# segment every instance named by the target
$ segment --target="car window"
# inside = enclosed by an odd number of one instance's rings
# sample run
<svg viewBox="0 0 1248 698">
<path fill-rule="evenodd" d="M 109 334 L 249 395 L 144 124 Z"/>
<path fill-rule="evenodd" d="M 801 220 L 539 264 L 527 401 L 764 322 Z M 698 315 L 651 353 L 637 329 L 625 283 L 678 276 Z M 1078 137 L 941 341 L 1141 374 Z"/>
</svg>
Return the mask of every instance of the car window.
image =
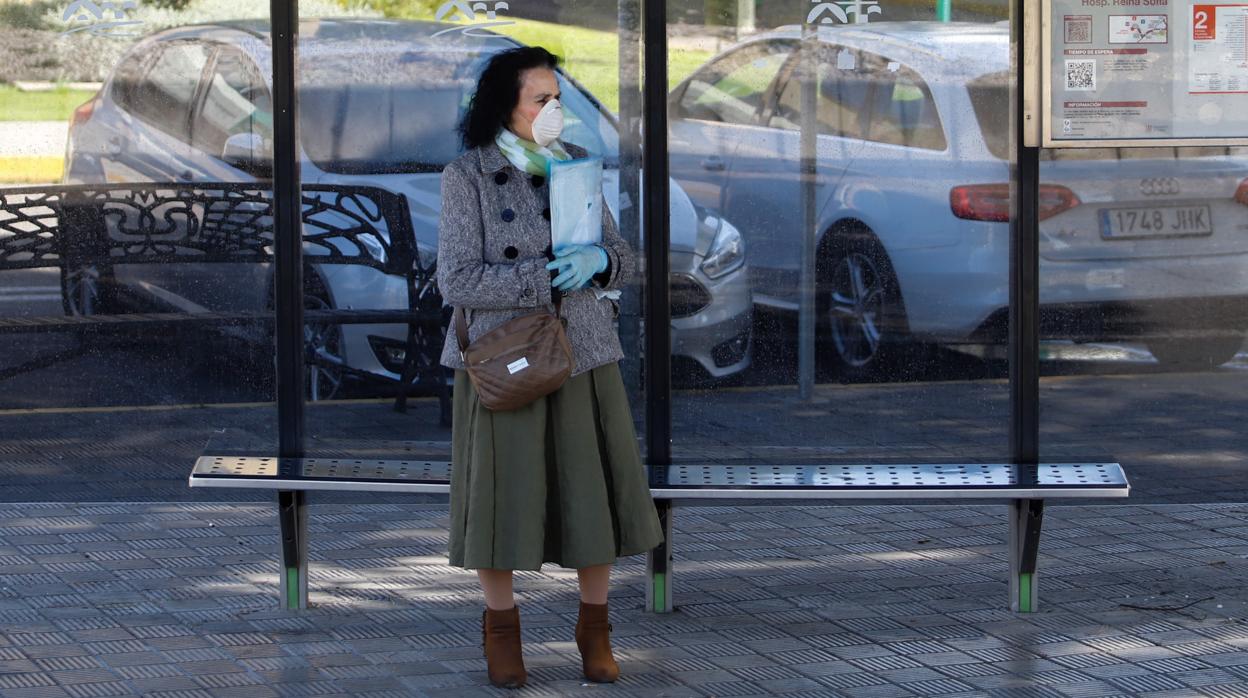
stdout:
<svg viewBox="0 0 1248 698">
<path fill-rule="evenodd" d="M 407 51 L 391 56 L 373 52 L 369 57 L 377 68 L 371 74 L 345 79 L 359 58 L 356 54 L 322 55 L 301 65 L 300 106 L 300 142 L 311 160 L 324 171 L 346 174 L 437 172 L 463 152 L 457 128 L 468 105 L 486 55 L 466 61 L 460 56 L 414 55 Z M 611 162 L 618 154 L 618 136 L 613 125 L 591 100 L 561 75 L 560 84 L 565 120 L 562 141 L 579 145 Z"/>
<path fill-rule="evenodd" d="M 773 42 L 750 45 L 726 56 L 703 68 L 692 76 L 681 96 L 676 109 L 676 117 L 736 124 L 754 124 L 766 94 L 777 73 L 792 52 L 792 42 Z"/>
<path fill-rule="evenodd" d="M 816 68 L 818 91 L 816 99 L 816 120 L 819 134 L 865 139 L 867 133 L 869 110 L 868 100 L 871 92 L 871 76 L 864 66 L 858 51 L 837 46 L 824 45 L 819 48 L 816 57 Z M 802 121 L 801 107 L 802 75 L 801 67 L 797 66 L 788 76 L 777 97 L 776 104 L 767 123 L 774 128 L 800 130 Z"/>
<path fill-rule="evenodd" d="M 869 52 L 862 52 L 861 57 L 863 69 L 873 86 L 871 108 L 866 139 L 875 142 L 943 151 L 947 145 L 942 125 L 929 87 L 916 71 L 899 63 Z"/>
<path fill-rule="evenodd" d="M 619 147 L 617 130 L 593 101 L 562 75 L 559 75 L 561 102 L 564 108 L 565 124 L 563 134 L 559 137 L 562 141 L 578 145 L 586 149 L 591 156 L 604 157 L 610 167 L 618 157 Z"/>
<path fill-rule="evenodd" d="M 166 44 L 145 77 L 130 94 L 129 104 L 131 112 L 160 129 L 179 139 L 189 141 L 189 118 L 192 100 L 202 76 L 208 58 L 209 48 L 200 43 L 183 41 Z"/>
<path fill-rule="evenodd" d="M 271 142 L 273 122 L 271 97 L 261 74 L 250 58 L 235 50 L 222 49 L 218 54 L 202 103 L 192 125 L 192 143 L 198 148 L 215 157 L 221 158 L 227 137 L 240 133 L 254 133 Z"/>
<path fill-rule="evenodd" d="M 136 89 L 140 86 L 148 61 L 151 57 L 150 52 L 142 51 L 132 54 L 121 61 L 113 76 L 111 84 L 111 95 L 114 102 L 123 110 L 134 112 Z"/>
<path fill-rule="evenodd" d="M 1009 119 L 1002 117 L 1010 111 L 1010 100 L 1009 96 L 1010 78 L 1008 71 L 983 75 L 969 82 L 967 88 L 975 115 L 989 153 L 1000 160 L 1010 160 Z"/>
</svg>

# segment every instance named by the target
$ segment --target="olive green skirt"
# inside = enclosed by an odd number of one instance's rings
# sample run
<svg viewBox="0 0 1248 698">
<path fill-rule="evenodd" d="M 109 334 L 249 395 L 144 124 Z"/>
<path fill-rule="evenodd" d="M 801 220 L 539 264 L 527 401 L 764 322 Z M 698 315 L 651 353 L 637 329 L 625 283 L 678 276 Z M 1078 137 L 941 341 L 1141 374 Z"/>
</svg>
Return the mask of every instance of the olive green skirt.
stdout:
<svg viewBox="0 0 1248 698">
<path fill-rule="evenodd" d="M 493 412 L 481 405 L 465 370 L 455 371 L 449 540 L 449 565 L 470 569 L 537 570 L 545 562 L 576 569 L 613 562 L 616 558 L 646 552 L 662 542 L 663 535 L 638 448 L 633 421 L 618 364 L 613 362 L 572 377 L 556 392 L 517 410 Z"/>
</svg>

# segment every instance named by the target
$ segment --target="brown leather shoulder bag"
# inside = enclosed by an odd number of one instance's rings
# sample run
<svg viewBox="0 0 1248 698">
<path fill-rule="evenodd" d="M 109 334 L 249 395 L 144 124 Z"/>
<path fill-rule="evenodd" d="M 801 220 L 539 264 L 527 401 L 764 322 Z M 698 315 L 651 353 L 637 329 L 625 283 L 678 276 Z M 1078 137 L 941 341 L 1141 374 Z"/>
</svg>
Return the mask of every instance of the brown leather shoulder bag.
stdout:
<svg viewBox="0 0 1248 698">
<path fill-rule="evenodd" d="M 483 406 L 494 411 L 514 410 L 558 390 L 571 374 L 574 365 L 573 352 L 561 320 L 561 298 L 556 291 L 555 314 L 542 310 L 518 316 L 469 343 L 466 316 L 462 308 L 456 308 L 456 335 L 465 368 Z"/>
</svg>

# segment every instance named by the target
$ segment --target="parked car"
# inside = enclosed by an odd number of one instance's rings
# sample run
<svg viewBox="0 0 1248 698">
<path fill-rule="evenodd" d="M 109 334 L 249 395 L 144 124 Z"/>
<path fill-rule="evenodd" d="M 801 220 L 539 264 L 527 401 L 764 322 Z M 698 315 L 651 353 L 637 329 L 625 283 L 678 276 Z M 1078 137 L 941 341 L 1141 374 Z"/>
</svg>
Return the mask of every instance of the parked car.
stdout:
<svg viewBox="0 0 1248 698">
<path fill-rule="evenodd" d="M 1009 37 L 1004 24 L 876 22 L 818 29 L 814 56 L 818 73 L 800 73 L 800 29 L 787 28 L 755 36 L 714 57 L 670 92 L 672 174 L 698 203 L 718 209 L 738 226 L 748 243 L 755 303 L 785 312 L 797 311 L 803 223 L 800 136 L 803 120 L 801 75 L 811 74 L 817 110 L 804 116 L 818 132 L 815 187 L 817 291 L 822 356 L 846 374 L 879 373 L 906 342 L 985 343 L 1004 341 L 1008 316 L 1009 180 Z M 1240 350 L 1248 323 L 1248 152 L 1227 148 L 1045 150 L 1040 195 L 1042 333 L 1046 336 L 1095 341 L 1139 339 L 1164 363 L 1217 366 Z"/>
<path fill-rule="evenodd" d="M 462 151 L 455 127 L 474 87 L 481 66 L 494 52 L 519 45 L 509 38 L 485 33 L 434 35 L 448 24 L 364 19 L 311 19 L 301 25 L 298 53 L 299 155 L 303 183 L 375 186 L 407 196 L 422 265 L 436 261 L 441 170 Z M 98 94 L 74 112 L 67 149 L 66 183 L 262 181 L 271 176 L 272 119 L 270 47 L 266 20 L 183 26 L 140 39 L 124 56 Z M 673 298 L 673 351 L 710 377 L 727 377 L 749 366 L 752 305 L 743 243 L 735 227 L 708 207 L 696 206 L 673 180 L 671 184 L 671 278 Z M 221 277 L 221 266 L 182 264 L 178 269 L 116 268 L 116 282 L 154 302 L 180 310 L 264 308 L 271 285 L 269 265 L 251 265 L 234 284 Z M 309 307 L 349 309 L 405 309 L 407 298 L 403 280 L 359 265 L 313 265 L 315 275 L 306 286 Z M 610 211 L 620 216 L 617 121 L 595 98 L 565 74 L 559 76 L 567 125 L 562 138 L 605 158 L 604 189 Z M 335 353 L 348 366 L 384 379 L 397 380 L 407 328 L 396 325 L 346 325 L 332 333 L 315 333 L 318 351 Z M 65 291 L 69 298 L 91 298 L 87 274 Z M 336 376 L 321 376 L 324 380 L 331 389 Z"/>
</svg>

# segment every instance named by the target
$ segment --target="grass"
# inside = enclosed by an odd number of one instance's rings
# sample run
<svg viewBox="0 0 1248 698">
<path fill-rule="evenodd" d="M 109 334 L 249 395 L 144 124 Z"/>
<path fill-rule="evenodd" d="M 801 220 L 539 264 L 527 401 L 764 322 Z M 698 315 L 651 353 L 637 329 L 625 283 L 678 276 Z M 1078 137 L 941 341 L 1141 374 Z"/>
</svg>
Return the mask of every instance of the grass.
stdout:
<svg viewBox="0 0 1248 698">
<path fill-rule="evenodd" d="M 20 91 L 14 85 L 0 84 L 0 121 L 69 121 L 74 110 L 93 96 L 94 92 L 59 87 L 49 91 Z"/>
<path fill-rule="evenodd" d="M 610 110 L 618 112 L 619 96 L 619 40 L 618 33 L 524 19 L 515 19 L 513 24 L 496 27 L 492 30 L 528 45 L 539 45 L 560 56 L 565 71 L 583 85 Z M 672 88 L 712 56 L 711 52 L 692 50 L 669 51 L 668 88 Z"/>
</svg>

